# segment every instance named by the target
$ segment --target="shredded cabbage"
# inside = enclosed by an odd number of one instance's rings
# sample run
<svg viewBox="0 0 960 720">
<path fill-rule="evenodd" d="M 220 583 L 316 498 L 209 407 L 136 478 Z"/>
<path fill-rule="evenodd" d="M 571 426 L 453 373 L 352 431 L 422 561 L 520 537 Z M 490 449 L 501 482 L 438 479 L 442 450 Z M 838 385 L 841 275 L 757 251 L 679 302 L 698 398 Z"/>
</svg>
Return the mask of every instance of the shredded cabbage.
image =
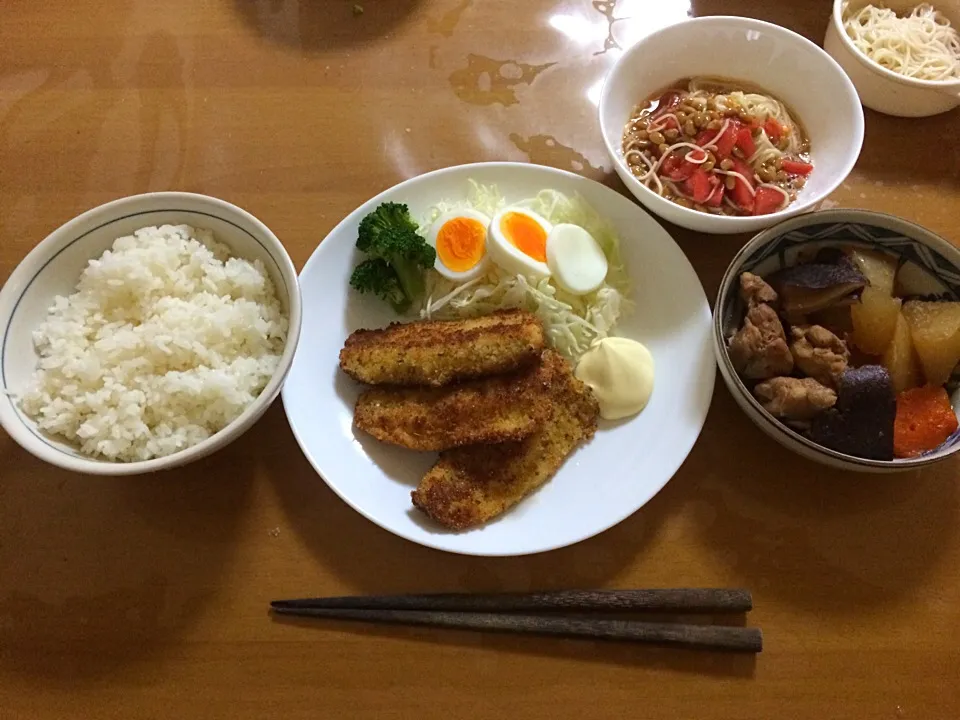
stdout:
<svg viewBox="0 0 960 720">
<path fill-rule="evenodd" d="M 574 362 L 596 342 L 610 335 L 622 315 L 633 307 L 629 299 L 629 279 L 619 251 L 619 238 L 610 225 L 579 194 L 572 197 L 548 188 L 531 198 L 510 205 L 531 209 L 554 224 L 569 223 L 583 227 L 597 240 L 608 261 L 608 274 L 602 286 L 590 294 L 578 296 L 565 292 L 548 278 L 537 280 L 513 274 L 495 266 L 485 275 L 466 282 L 457 282 L 446 279 L 435 270 L 428 271 L 426 298 L 419 311 L 422 318 L 459 318 L 483 315 L 502 309 L 523 308 L 534 312 L 542 319 L 551 346 Z M 482 185 L 470 180 L 471 188 L 466 200 L 458 202 L 440 202 L 428 210 L 420 224 L 421 232 L 425 232 L 441 214 L 470 207 L 491 217 L 506 205 L 506 201 L 495 185 Z"/>
</svg>

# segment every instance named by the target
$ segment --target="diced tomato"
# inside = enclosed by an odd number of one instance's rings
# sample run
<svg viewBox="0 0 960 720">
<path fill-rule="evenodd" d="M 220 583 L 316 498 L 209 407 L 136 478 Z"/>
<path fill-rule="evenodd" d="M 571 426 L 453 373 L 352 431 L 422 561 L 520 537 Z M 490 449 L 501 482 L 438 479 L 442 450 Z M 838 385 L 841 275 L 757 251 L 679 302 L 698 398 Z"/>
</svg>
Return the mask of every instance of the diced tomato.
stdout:
<svg viewBox="0 0 960 720">
<path fill-rule="evenodd" d="M 734 157 L 731 160 L 733 164 L 732 170 L 742 175 L 747 181 L 751 188 L 753 188 L 755 184 L 753 176 L 754 176 L 754 170 L 744 161 Z"/>
<path fill-rule="evenodd" d="M 748 127 L 742 127 L 737 131 L 736 146 L 739 147 L 747 158 L 753 156 L 756 151 L 756 146 L 753 138 L 751 129 Z"/>
<path fill-rule="evenodd" d="M 690 177 L 697 168 L 697 164 L 687 162 L 683 156 L 676 153 L 671 153 L 663 162 L 660 169 L 660 175 L 670 180 L 677 181 L 683 181 Z"/>
<path fill-rule="evenodd" d="M 738 122 L 731 120 L 728 124 L 726 129 L 720 137 L 715 141 L 716 148 L 715 155 L 719 158 L 725 158 L 730 156 L 734 147 L 736 144 L 740 126 Z"/>
<path fill-rule="evenodd" d="M 712 195 L 704 202 L 705 205 L 714 207 L 718 207 L 722 204 L 725 188 L 723 184 L 712 175 L 711 180 L 716 180 L 715 188 L 711 191 Z"/>
<path fill-rule="evenodd" d="M 694 139 L 694 144 L 695 144 L 701 147 L 705 146 L 711 139 L 713 139 L 717 132 L 713 130 L 700 130 Z"/>
<path fill-rule="evenodd" d="M 709 196 L 714 186 L 711 182 L 711 178 L 703 169 L 698 167 L 686 182 L 686 187 L 695 202 L 700 203 L 704 203 Z"/>
<path fill-rule="evenodd" d="M 778 191 L 770 187 L 761 186 L 755 191 L 753 215 L 764 215 L 778 211 L 783 203 L 783 195 Z"/>
<path fill-rule="evenodd" d="M 665 158 L 664 158 L 660 166 L 660 175 L 668 179 L 672 180 L 676 179 L 675 174 L 679 169 L 682 160 L 674 153 L 672 153 Z"/>
<path fill-rule="evenodd" d="M 653 111 L 652 115 L 659 114 L 679 104 L 680 98 L 680 94 L 676 91 L 666 91 L 659 99 L 657 107 Z"/>
<path fill-rule="evenodd" d="M 713 153 L 719 157 L 725 157 L 729 155 L 736 143 L 740 126 L 738 122 L 731 120 L 728 124 L 726 130 L 718 136 L 718 130 L 705 129 L 698 132 L 694 139 L 694 143 L 702 147 L 706 146 L 712 140 L 717 149 Z"/>
<path fill-rule="evenodd" d="M 792 160 L 783 160 L 781 164 L 781 169 L 788 174 L 797 175 L 807 175 L 813 170 L 813 165 L 805 162 Z"/>
<path fill-rule="evenodd" d="M 775 143 L 779 142 L 780 138 L 783 133 L 783 127 L 773 117 L 768 117 L 763 126 L 764 130 L 771 142 Z"/>
<path fill-rule="evenodd" d="M 738 179 L 734 187 L 730 192 L 733 202 L 740 208 L 745 211 L 752 213 L 754 208 L 754 198 L 750 193 L 748 189 L 744 186 L 743 182 Z"/>
<path fill-rule="evenodd" d="M 679 129 L 679 123 L 669 109 L 663 113 L 658 113 L 651 116 L 651 121 L 648 127 L 649 130 L 656 130 Z"/>
<path fill-rule="evenodd" d="M 732 170 L 740 174 L 747 180 L 746 185 L 741 178 L 736 177 L 734 187 L 731 191 L 732 200 L 737 206 L 746 211 L 753 212 L 755 200 L 751 190 L 754 185 L 752 177 L 754 172 L 747 163 L 736 158 L 731 158 L 733 162 L 733 166 Z"/>
</svg>

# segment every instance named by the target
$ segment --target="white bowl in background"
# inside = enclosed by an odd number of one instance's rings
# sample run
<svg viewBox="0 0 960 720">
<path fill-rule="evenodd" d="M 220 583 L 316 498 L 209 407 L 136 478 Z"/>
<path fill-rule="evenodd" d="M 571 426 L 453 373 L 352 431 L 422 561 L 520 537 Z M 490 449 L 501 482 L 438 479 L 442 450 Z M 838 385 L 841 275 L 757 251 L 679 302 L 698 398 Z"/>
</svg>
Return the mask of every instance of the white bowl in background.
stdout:
<svg viewBox="0 0 960 720">
<path fill-rule="evenodd" d="M 300 333 L 301 315 L 300 293 L 295 266 L 278 238 L 257 218 L 230 203 L 208 196 L 179 192 L 158 192 L 122 198 L 91 209 L 56 229 L 30 252 L 9 277 L 0 292 L 0 396 L 0 423 L 15 441 L 38 458 L 68 470 L 97 475 L 135 475 L 180 466 L 204 457 L 230 443 L 250 428 L 276 398 L 292 362 Z M 275 374 L 260 395 L 237 419 L 203 442 L 173 454 L 146 461 L 112 462 L 83 455 L 73 446 L 43 433 L 17 406 L 16 395 L 27 386 L 35 370 L 38 357 L 33 344 L 32 333 L 44 319 L 55 295 L 71 295 L 88 261 L 101 255 L 116 239 L 144 227 L 164 224 L 187 224 L 208 229 L 238 257 L 262 261 L 277 289 L 278 298 L 289 316 L 289 330 L 284 350 Z"/>
<path fill-rule="evenodd" d="M 960 105 L 960 79 L 951 81 L 932 81 L 909 78 L 882 67 L 857 49 L 843 29 L 843 16 L 848 8 L 857 11 L 872 0 L 835 0 L 823 47 L 841 66 L 853 82 L 864 106 L 885 114 L 903 117 L 923 117 L 943 113 Z M 948 18 L 954 27 L 960 28 L 960 0 L 938 0 L 934 6 Z M 911 11 L 918 3 L 914 0 L 885 0 L 883 6 L 898 12 Z"/>
<path fill-rule="evenodd" d="M 715 234 L 754 232 L 813 209 L 842 183 L 853 168 L 860 153 L 864 130 L 863 112 L 855 88 L 840 66 L 815 44 L 797 34 L 776 25 L 748 18 L 719 16 L 694 19 L 661 29 L 626 50 L 606 77 L 599 105 L 600 123 L 604 141 L 621 179 L 644 206 L 664 219 L 688 229 Z M 640 183 L 627 166 L 621 149 L 623 129 L 635 105 L 674 84 L 680 79 L 700 76 L 719 77 L 753 83 L 787 104 L 805 129 L 811 142 L 811 157 L 815 168 L 795 202 L 781 211 L 761 216 L 719 216 L 685 208 L 664 198 Z"/>
</svg>

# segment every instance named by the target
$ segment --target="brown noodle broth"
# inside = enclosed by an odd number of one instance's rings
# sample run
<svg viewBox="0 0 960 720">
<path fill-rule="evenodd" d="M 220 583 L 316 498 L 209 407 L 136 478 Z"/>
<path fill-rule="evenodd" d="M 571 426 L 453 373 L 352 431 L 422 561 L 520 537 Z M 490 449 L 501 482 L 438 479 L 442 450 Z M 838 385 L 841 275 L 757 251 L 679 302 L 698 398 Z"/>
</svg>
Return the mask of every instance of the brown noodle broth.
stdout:
<svg viewBox="0 0 960 720">
<path fill-rule="evenodd" d="M 793 202 L 806 182 L 806 175 L 786 173 L 781 167 L 783 160 L 810 164 L 810 142 L 805 130 L 793 111 L 776 97 L 751 83 L 726 78 L 698 77 L 682 79 L 660 90 L 636 105 L 625 126 L 622 141 L 622 152 L 631 172 L 650 189 L 677 204 L 704 212 L 726 215 L 750 215 L 754 213 L 737 206 L 731 198 L 733 185 L 741 181 L 727 173 L 733 160 L 745 162 L 749 159 L 738 146 L 725 158 L 714 155 L 715 146 L 708 147 L 706 161 L 699 166 L 724 185 L 723 200 L 717 208 L 698 203 L 682 189 L 684 181 L 671 181 L 663 176 L 662 150 L 679 142 L 688 142 L 698 146 L 694 139 L 704 131 L 711 130 L 716 136 L 726 120 L 763 126 L 770 115 L 783 130 L 779 142 L 764 144 L 764 139 L 771 139 L 757 127 L 750 128 L 756 149 L 764 151 L 754 153 L 754 162 L 749 164 L 754 187 L 774 186 L 782 191 L 779 210 Z M 733 102 L 728 106 L 718 108 L 714 99 L 736 91 L 749 95 L 762 95 L 766 100 L 757 106 L 752 100 L 744 107 Z M 669 93 L 677 93 L 680 99 L 666 113 L 660 112 L 660 101 Z M 683 146 L 670 154 L 683 158 L 695 148 Z M 660 165 L 655 178 L 649 173 L 651 162 Z M 695 83 L 696 97 L 689 97 Z M 697 160 L 703 156 L 695 151 Z M 677 122 L 666 116 L 672 114 Z M 665 116 L 668 127 L 663 126 Z"/>
</svg>

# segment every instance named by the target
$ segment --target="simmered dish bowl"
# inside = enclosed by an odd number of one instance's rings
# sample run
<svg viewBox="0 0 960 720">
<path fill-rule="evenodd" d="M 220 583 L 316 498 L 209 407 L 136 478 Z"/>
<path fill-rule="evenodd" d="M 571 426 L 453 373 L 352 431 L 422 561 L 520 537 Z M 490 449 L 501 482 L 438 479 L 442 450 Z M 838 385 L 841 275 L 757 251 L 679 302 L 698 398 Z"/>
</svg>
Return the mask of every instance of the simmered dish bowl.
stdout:
<svg viewBox="0 0 960 720">
<path fill-rule="evenodd" d="M 957 414 L 960 403 L 960 252 L 946 241 L 916 225 L 888 215 L 858 210 L 823 211 L 789 220 L 758 235 L 734 258 L 721 284 L 714 317 L 714 342 L 721 373 L 738 403 L 761 429 L 789 448 L 809 458 L 845 469 L 877 472 L 903 470 L 939 461 L 960 449 Z"/>
<path fill-rule="evenodd" d="M 47 462 L 78 472 L 109 475 L 138 474 L 182 465 L 223 447 L 251 426 L 276 396 L 294 355 L 300 328 L 299 290 L 294 266 L 279 240 L 257 219 L 225 201 L 188 193 L 154 193 L 120 199 L 86 212 L 54 231 L 21 262 L 0 293 L 3 398 L 0 420 L 10 435 L 27 450 Z"/>
<path fill-rule="evenodd" d="M 705 17 L 670 26 L 650 35 L 623 53 L 607 77 L 598 107 L 604 141 L 626 186 L 648 209 L 672 223 L 708 234 L 756 231 L 813 208 L 844 181 L 857 160 L 863 137 L 863 113 L 854 87 L 839 66 L 816 45 L 789 30 L 760 21 L 735 17 Z"/>
</svg>

